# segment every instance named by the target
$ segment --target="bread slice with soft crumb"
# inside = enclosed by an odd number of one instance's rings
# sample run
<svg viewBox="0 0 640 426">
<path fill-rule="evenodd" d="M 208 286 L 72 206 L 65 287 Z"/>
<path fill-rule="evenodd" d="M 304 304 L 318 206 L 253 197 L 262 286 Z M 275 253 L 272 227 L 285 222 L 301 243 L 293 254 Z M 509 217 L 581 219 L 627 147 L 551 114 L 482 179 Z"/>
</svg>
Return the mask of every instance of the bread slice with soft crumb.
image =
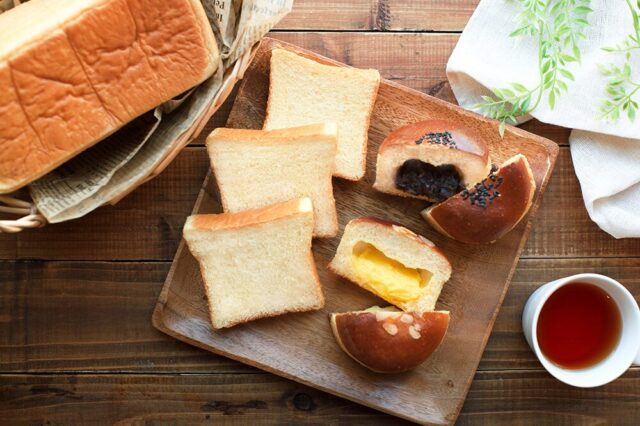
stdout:
<svg viewBox="0 0 640 426">
<path fill-rule="evenodd" d="M 329 269 L 405 311 L 421 313 L 433 310 L 445 282 L 449 280 L 452 271 L 451 264 L 443 253 L 429 240 L 400 225 L 378 219 L 365 217 L 352 220 L 347 225 L 335 255 L 329 265 Z"/>
<path fill-rule="evenodd" d="M 294 128 L 269 131 L 219 128 L 213 131 L 207 139 L 207 147 L 213 169 L 218 185 L 224 211 L 234 213 L 300 197 L 312 198 L 315 218 L 314 236 L 323 237 L 335 236 L 338 231 L 337 215 L 332 184 L 332 170 L 336 152 L 336 127 L 334 123 L 310 125 Z"/>
<path fill-rule="evenodd" d="M 185 240 L 193 256 L 198 260 L 208 301 L 212 326 L 216 329 L 229 327 L 259 318 L 274 316 L 289 312 L 299 312 L 320 309 L 325 303 L 311 249 L 313 222 L 312 201 L 306 197 L 258 209 L 232 214 L 227 213 L 219 214 L 193 215 L 187 219 L 183 232 Z"/>
<path fill-rule="evenodd" d="M 273 49 L 271 58 L 269 95 L 264 129 L 268 130 L 324 122 L 336 122 L 338 127 L 338 147 L 335 162 L 334 175 L 351 180 L 358 180 L 364 177 L 369 124 L 381 76 L 377 70 L 342 67 L 324 64 L 283 49 Z"/>
</svg>

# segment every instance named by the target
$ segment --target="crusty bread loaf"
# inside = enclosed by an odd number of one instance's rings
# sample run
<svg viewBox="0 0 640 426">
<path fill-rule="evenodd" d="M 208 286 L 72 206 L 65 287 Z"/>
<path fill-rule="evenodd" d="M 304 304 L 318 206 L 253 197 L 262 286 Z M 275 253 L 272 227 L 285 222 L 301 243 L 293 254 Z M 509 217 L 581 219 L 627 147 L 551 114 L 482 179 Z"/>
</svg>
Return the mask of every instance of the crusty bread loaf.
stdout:
<svg viewBox="0 0 640 426">
<path fill-rule="evenodd" d="M 288 312 L 298 312 L 318 309 L 323 306 L 324 300 L 311 250 L 313 215 L 311 199 L 302 198 L 236 214 L 214 214 L 189 216 L 184 227 L 184 237 L 191 252 L 199 262 L 210 310 L 211 321 L 214 328 L 223 328 L 262 317 L 274 316 Z"/>
<path fill-rule="evenodd" d="M 336 149 L 336 125 L 331 123 L 304 126 L 296 128 L 269 131 L 217 128 L 207 139 L 207 147 L 220 192 L 222 204 L 225 211 L 233 213 L 253 208 L 257 208 L 299 197 L 310 197 L 313 202 L 315 221 L 314 236 L 323 237 L 336 236 L 338 229 L 337 216 L 332 184 L 332 172 Z"/>
<path fill-rule="evenodd" d="M 283 49 L 274 49 L 272 53 L 271 60 L 269 98 L 264 126 L 265 130 L 291 127 L 324 122 L 336 122 L 338 127 L 338 147 L 334 175 L 351 180 L 358 180 L 364 176 L 369 123 L 375 101 L 380 78 L 377 70 L 363 70 L 322 64 Z"/>
<path fill-rule="evenodd" d="M 451 275 L 451 265 L 446 257 L 432 242 L 402 226 L 378 219 L 365 217 L 352 220 L 347 225 L 335 255 L 328 267 L 335 273 L 348 279 L 406 312 L 415 312 L 419 314 L 433 310 L 442 288 Z M 367 282 L 355 268 L 354 257 L 373 248 L 397 266 L 408 269 L 410 273 L 419 273 L 422 282 L 411 300 L 403 300 L 409 289 L 397 287 L 382 292 L 378 283 Z"/>
<path fill-rule="evenodd" d="M 200 0 L 32 0 L 0 15 L 0 193 L 10 192 L 36 179 L 115 131 L 134 118 L 203 81 L 214 73 L 218 65 L 219 55 L 213 33 Z"/>
<path fill-rule="evenodd" d="M 493 170 L 490 175 L 478 182 L 473 188 L 462 192 L 437 205 L 427 208 L 421 212 L 424 219 L 443 235 L 465 243 L 491 243 L 501 238 L 514 228 L 523 218 L 531 207 L 536 188 L 535 180 L 527 159 L 523 154 L 518 154 L 502 164 L 497 170 Z"/>
<path fill-rule="evenodd" d="M 380 146 L 377 158 L 376 179 L 373 186 L 376 190 L 391 194 L 422 199 L 433 202 L 440 202 L 465 188 L 470 187 L 487 176 L 491 167 L 489 149 L 482 139 L 472 130 L 454 122 L 441 120 L 425 120 L 398 128 L 389 134 Z"/>
</svg>

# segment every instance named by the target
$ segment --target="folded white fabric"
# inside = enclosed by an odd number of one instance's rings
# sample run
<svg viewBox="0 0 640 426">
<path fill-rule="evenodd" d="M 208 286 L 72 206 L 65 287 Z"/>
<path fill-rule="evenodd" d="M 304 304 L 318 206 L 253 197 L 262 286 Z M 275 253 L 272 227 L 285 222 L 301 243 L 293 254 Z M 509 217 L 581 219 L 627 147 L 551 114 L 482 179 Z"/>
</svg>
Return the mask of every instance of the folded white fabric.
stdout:
<svg viewBox="0 0 640 426">
<path fill-rule="evenodd" d="M 607 78 L 598 70 L 598 64 L 612 64 L 623 65 L 626 55 L 606 52 L 601 48 L 621 44 L 633 30 L 633 21 L 627 2 L 623 0 L 593 0 L 590 7 L 595 11 L 589 15 L 590 26 L 586 27 L 587 40 L 580 43 L 583 60 L 568 65 L 576 81 L 568 81 L 568 91 L 557 98 L 553 109 L 545 99 L 529 114 L 541 121 L 575 129 L 570 136 L 571 152 L 576 173 L 581 185 L 586 208 L 591 218 L 605 231 L 617 238 L 640 237 L 640 139 L 640 117 L 631 122 L 624 113 L 617 121 L 604 120 L 599 109 L 606 94 Z M 520 2 L 505 0 L 482 0 L 466 27 L 447 64 L 447 75 L 454 93 L 461 106 L 471 109 L 482 100 L 480 96 L 491 94 L 490 89 L 507 87 L 514 81 L 530 88 L 539 83 L 537 38 L 525 36 L 517 38 L 508 36 L 516 27 L 516 16 L 521 10 Z M 631 68 L 635 71 L 634 81 L 640 81 L 640 54 L 634 52 L 631 58 Z"/>
</svg>

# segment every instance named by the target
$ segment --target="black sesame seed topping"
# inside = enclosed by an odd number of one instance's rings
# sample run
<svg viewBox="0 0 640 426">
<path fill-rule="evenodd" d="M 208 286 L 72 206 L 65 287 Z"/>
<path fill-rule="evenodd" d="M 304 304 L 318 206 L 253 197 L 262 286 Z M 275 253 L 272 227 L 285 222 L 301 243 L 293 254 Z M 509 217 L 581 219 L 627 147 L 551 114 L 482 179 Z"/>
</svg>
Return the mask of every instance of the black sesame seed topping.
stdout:
<svg viewBox="0 0 640 426">
<path fill-rule="evenodd" d="M 425 141 L 430 144 L 437 144 L 446 146 L 452 149 L 457 149 L 456 143 L 453 139 L 451 133 L 447 131 L 443 132 L 430 132 L 423 135 L 418 138 L 415 142 L 418 145 L 422 144 Z"/>
<path fill-rule="evenodd" d="M 471 205 L 477 205 L 482 208 L 486 208 L 488 205 L 492 204 L 494 200 L 500 197 L 501 193 L 497 189 L 503 184 L 503 177 L 495 174 L 498 169 L 495 165 L 492 168 L 489 176 L 481 182 L 474 185 L 474 186 L 471 190 L 466 189 L 461 192 L 461 196 L 464 201 L 468 199 Z"/>
</svg>

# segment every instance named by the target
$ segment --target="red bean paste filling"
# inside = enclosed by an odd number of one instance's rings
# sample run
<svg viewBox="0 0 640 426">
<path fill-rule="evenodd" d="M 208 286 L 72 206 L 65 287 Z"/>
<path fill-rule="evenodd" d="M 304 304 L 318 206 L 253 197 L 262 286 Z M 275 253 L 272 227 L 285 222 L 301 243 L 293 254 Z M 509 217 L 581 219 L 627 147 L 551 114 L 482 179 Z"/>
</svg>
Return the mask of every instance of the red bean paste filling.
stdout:
<svg viewBox="0 0 640 426">
<path fill-rule="evenodd" d="M 439 166 L 435 166 L 417 159 L 409 159 L 402 164 L 397 173 L 395 180 L 396 189 L 415 195 L 425 196 L 435 201 L 440 202 L 454 195 L 464 189 L 461 183 L 461 178 L 458 172 L 454 166 L 449 164 Z"/>
</svg>

